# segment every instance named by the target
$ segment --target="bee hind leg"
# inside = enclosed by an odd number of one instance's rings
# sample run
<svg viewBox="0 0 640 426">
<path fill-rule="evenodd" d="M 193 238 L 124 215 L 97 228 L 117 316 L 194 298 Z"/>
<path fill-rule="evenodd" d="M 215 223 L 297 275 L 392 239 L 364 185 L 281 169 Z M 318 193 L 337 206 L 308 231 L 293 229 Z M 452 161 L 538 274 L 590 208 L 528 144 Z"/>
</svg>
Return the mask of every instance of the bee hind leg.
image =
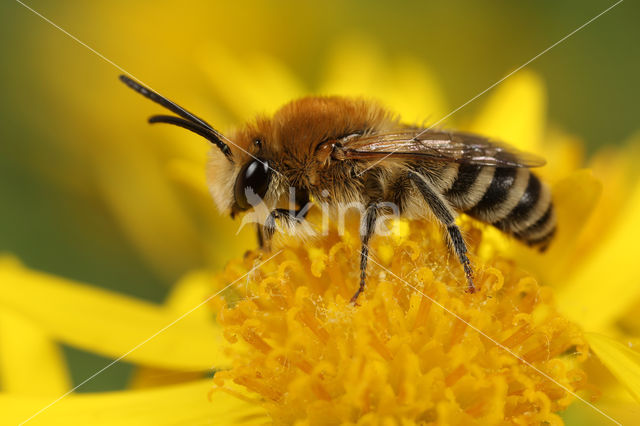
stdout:
<svg viewBox="0 0 640 426">
<path fill-rule="evenodd" d="M 467 281 L 467 292 L 474 293 L 476 289 L 473 280 L 473 270 L 470 261 L 467 256 L 467 247 L 459 228 L 454 222 L 452 225 L 448 225 L 447 229 L 452 246 L 459 260 L 463 267 Z"/>
<path fill-rule="evenodd" d="M 414 172 L 410 172 L 410 177 L 428 205 L 436 218 L 446 227 L 450 243 L 464 270 L 467 282 L 467 292 L 474 293 L 476 289 L 474 284 L 473 275 L 473 271 L 470 260 L 467 256 L 467 247 L 459 227 L 455 223 L 455 216 L 453 210 L 448 204 L 431 186 L 423 177 Z"/>
</svg>

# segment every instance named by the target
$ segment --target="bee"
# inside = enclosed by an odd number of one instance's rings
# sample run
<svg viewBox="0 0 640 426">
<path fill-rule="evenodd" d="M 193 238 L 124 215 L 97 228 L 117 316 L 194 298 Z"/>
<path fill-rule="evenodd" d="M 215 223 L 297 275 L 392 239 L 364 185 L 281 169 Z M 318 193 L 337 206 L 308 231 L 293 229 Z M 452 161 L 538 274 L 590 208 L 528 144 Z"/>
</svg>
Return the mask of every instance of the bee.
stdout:
<svg viewBox="0 0 640 426">
<path fill-rule="evenodd" d="M 379 219 L 388 213 L 389 203 L 397 207 L 396 214 L 409 218 L 433 217 L 441 224 L 445 237 L 464 270 L 468 292 L 475 292 L 473 272 L 464 238 L 454 219 L 460 214 L 465 214 L 490 225 L 526 244 L 544 252 L 556 232 L 556 220 L 550 190 L 529 168 L 545 165 L 544 159 L 482 136 L 464 132 L 439 130 L 406 125 L 391 113 L 374 102 L 341 97 L 306 97 L 286 104 L 271 117 L 258 117 L 227 138 L 199 117 L 125 76 L 120 79 L 137 92 L 177 115 L 155 115 L 149 118 L 149 123 L 164 123 L 182 127 L 209 140 L 215 147 L 208 161 L 207 176 L 210 191 L 220 210 L 235 215 L 255 208 L 261 200 L 272 206 L 295 190 L 297 205 L 287 208 L 272 208 L 257 227 L 261 247 L 268 247 L 276 229 L 276 223 L 293 229 L 304 221 L 311 199 L 333 209 L 355 202 L 365 207 L 360 219 L 360 285 L 351 300 L 354 304 L 365 287 L 370 241 Z"/>
</svg>

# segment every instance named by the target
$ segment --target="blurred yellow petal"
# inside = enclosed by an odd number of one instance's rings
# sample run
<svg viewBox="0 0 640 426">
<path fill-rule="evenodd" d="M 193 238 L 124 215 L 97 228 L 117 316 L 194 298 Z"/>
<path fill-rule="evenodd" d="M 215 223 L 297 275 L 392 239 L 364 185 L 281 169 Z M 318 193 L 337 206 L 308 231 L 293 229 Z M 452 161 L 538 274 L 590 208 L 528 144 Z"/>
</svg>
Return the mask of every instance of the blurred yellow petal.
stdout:
<svg viewBox="0 0 640 426">
<path fill-rule="evenodd" d="M 213 211 L 215 207 L 207 186 L 205 173 L 205 169 L 198 164 L 184 159 L 172 159 L 167 165 L 166 169 L 171 179 L 180 185 L 182 193 L 186 189 L 188 193 L 192 193 L 194 197 L 203 203 L 202 207 L 207 207 L 207 210 Z"/>
<path fill-rule="evenodd" d="M 94 426 L 131 425 L 139 426 L 186 425 L 250 425 L 264 423 L 268 420 L 263 409 L 222 392 L 211 392 L 212 380 L 202 380 L 192 383 L 145 390 L 113 392 L 93 394 L 72 394 L 52 405 L 29 421 L 28 425 L 90 425 Z M 14 394 L 0 393 L 0 423 L 5 424 L 17 424 L 26 420 L 40 410 L 54 401 L 50 398 L 22 397 Z"/>
<path fill-rule="evenodd" d="M 401 116 L 404 122 L 428 125 L 438 120 L 448 113 L 444 96 L 431 73 L 424 64 L 409 58 L 400 58 L 386 77 L 387 82 L 385 86 L 386 93 L 381 97 L 386 105 Z"/>
<path fill-rule="evenodd" d="M 522 150 L 539 154 L 543 154 L 541 144 L 546 125 L 546 93 L 544 85 L 540 78 L 535 74 L 527 71 L 521 71 L 507 79 L 494 90 L 484 108 L 471 126 L 471 130 L 503 141 Z"/>
<path fill-rule="evenodd" d="M 323 84 L 319 89 L 320 94 L 362 97 L 372 98 L 381 101 L 392 111 L 400 115 L 404 122 L 411 123 L 433 122 L 441 118 L 448 112 L 440 89 L 430 72 L 423 64 L 409 58 L 394 60 L 382 58 L 375 46 L 368 42 L 357 38 L 352 38 L 344 41 L 334 49 Z"/>
<path fill-rule="evenodd" d="M 167 310 L 174 313 L 178 316 L 198 305 L 201 301 L 207 299 L 211 293 L 212 287 L 211 274 L 205 271 L 196 271 L 188 274 L 179 281 L 172 289 L 164 305 Z M 204 373 L 200 371 L 180 371 L 144 366 L 136 367 L 129 384 L 129 388 L 138 389 L 190 382 L 204 377 Z M 204 307 L 193 312 L 182 321 L 206 321 L 210 319 L 210 310 Z"/>
<path fill-rule="evenodd" d="M 623 318 L 621 318 L 617 324 L 624 331 L 626 335 L 633 336 L 635 337 L 640 336 L 640 315 L 637 313 L 640 312 L 640 301 L 636 301 L 629 309 L 625 314 Z"/>
<path fill-rule="evenodd" d="M 32 321 L 12 311 L 5 309 L 0 309 L 0 318 L 0 381 L 3 391 L 17 394 L 34 395 L 51 395 L 56 396 L 67 391 L 71 386 L 66 364 L 64 357 L 60 348 L 45 331 Z"/>
<path fill-rule="evenodd" d="M 180 315 L 165 308 L 47 274 L 32 271 L 4 260 L 0 265 L 0 305 L 13 309 L 31 319 L 58 340 L 80 348 L 113 358 L 120 357 L 138 345 L 143 344 L 125 357 L 128 361 L 156 367 L 180 370 L 208 370 L 213 366 L 224 365 L 226 360 L 221 348 L 222 337 L 219 328 L 213 320 L 180 320 L 171 325 Z"/>
<path fill-rule="evenodd" d="M 272 57 L 260 54 L 255 54 L 251 57 L 240 59 L 226 48 L 214 43 L 209 43 L 203 51 L 204 55 L 202 62 L 202 66 L 215 96 L 221 101 L 235 114 L 238 121 L 242 122 L 251 119 L 258 113 L 272 113 L 284 104 L 303 95 L 305 91 L 302 85 L 291 71 L 287 69 L 285 65 Z"/>
<path fill-rule="evenodd" d="M 591 158 L 589 166 L 594 171 L 594 176 L 603 182 L 603 191 L 601 200 L 596 209 L 592 218 L 585 228 L 574 257 L 584 259 L 595 248 L 599 247 L 602 241 L 602 236 L 608 234 L 611 229 L 616 228 L 611 224 L 616 224 L 621 216 L 627 209 L 637 180 L 637 159 L 640 158 L 637 143 L 632 142 L 621 149 L 605 149 L 598 152 Z M 581 263 L 576 262 L 576 266 L 580 267 Z"/>
<path fill-rule="evenodd" d="M 575 250 L 576 243 L 598 202 L 602 192 L 602 184 L 595 178 L 590 170 L 578 170 L 553 186 L 554 205 L 558 221 L 558 229 L 557 234 L 550 248 L 545 253 L 540 253 L 536 250 L 527 247 L 516 241 L 512 241 L 507 250 L 515 255 L 522 266 L 533 271 L 543 283 L 561 285 L 566 276 L 566 269 L 570 266 L 568 262 Z"/>
<path fill-rule="evenodd" d="M 157 158 L 151 147 L 145 145 L 155 142 L 149 138 L 141 138 L 134 140 L 130 137 L 126 143 L 111 143 L 101 149 L 95 164 L 95 170 L 98 186 L 110 211 L 118 220 L 123 230 L 144 258 L 166 281 L 171 282 L 185 270 L 195 266 L 201 258 L 199 251 L 199 237 L 180 203 L 180 198 L 172 189 L 161 160 Z"/>
<path fill-rule="evenodd" d="M 547 164 L 541 168 L 535 169 L 545 180 L 551 183 L 555 183 L 566 177 L 567 173 L 580 169 L 585 167 L 585 154 L 584 141 L 573 135 L 568 134 L 560 130 L 553 128 L 544 134 L 544 142 L 542 146 L 543 153 L 539 153 L 547 160 Z M 594 171 L 594 177 L 601 179 L 602 177 Z M 590 161 L 589 169 L 593 170 L 593 165 Z"/>
<path fill-rule="evenodd" d="M 594 352 L 602 362 L 611 372 L 629 391 L 636 400 L 640 403 L 640 354 L 619 342 L 606 336 L 594 333 L 585 333 L 590 346 Z"/>
<path fill-rule="evenodd" d="M 560 256 L 564 257 L 571 253 L 575 246 L 577 238 L 582 232 L 600 198 L 602 191 L 602 183 L 594 177 L 590 170 L 578 170 L 573 173 L 553 186 L 553 199 L 558 221 L 558 230 L 554 241 L 548 252 L 544 255 L 548 268 L 552 262 L 556 268 L 563 265 Z M 554 283 L 555 280 L 548 280 Z"/>
<path fill-rule="evenodd" d="M 640 404 L 631 402 L 617 401 L 606 400 L 595 404 L 606 413 L 624 425 L 632 425 L 638 422 L 640 418 Z M 602 416 L 597 420 L 601 423 L 593 423 L 596 424 L 601 424 L 602 420 Z M 598 415 L 592 413 L 593 416 Z"/>
<path fill-rule="evenodd" d="M 189 372 L 147 367 L 142 366 L 135 369 L 129 382 L 128 389 L 141 389 L 186 383 L 205 378 L 203 371 L 197 371 Z"/>
<path fill-rule="evenodd" d="M 567 283 L 558 289 L 557 298 L 559 307 L 566 316 L 582 325 L 586 331 L 602 331 L 626 312 L 640 298 L 640 271 L 638 264 L 636 247 L 640 237 L 640 185 L 638 185 L 625 211 L 615 223 L 610 224 L 612 230 L 600 240 L 597 251 L 584 261 Z M 575 211 L 575 215 L 579 218 L 584 212 Z"/>
<path fill-rule="evenodd" d="M 169 311 L 179 315 L 190 310 L 212 294 L 212 285 L 214 278 L 211 273 L 203 270 L 190 272 L 177 282 L 172 289 L 164 305 Z M 188 321 L 198 320 L 205 322 L 211 320 L 211 314 L 210 310 L 205 308 L 194 311 L 187 317 L 183 320 Z"/>
<path fill-rule="evenodd" d="M 491 251 L 486 246 L 499 247 L 500 252 L 518 260 L 519 265 L 535 274 L 542 283 L 558 286 L 563 285 L 567 275 L 567 271 L 573 264 L 576 243 L 599 200 L 602 190 L 602 184 L 595 178 L 590 170 L 578 170 L 554 185 L 552 191 L 554 199 L 554 204 L 558 220 L 558 229 L 556 237 L 548 250 L 543 253 L 528 247 L 510 237 L 506 236 L 495 228 L 487 227 L 483 235 L 483 239 L 486 243 L 483 248 L 483 256 L 490 255 Z"/>
<path fill-rule="evenodd" d="M 594 402 L 594 405 L 616 421 L 623 425 L 630 425 L 637 424 L 640 414 L 640 403 L 616 400 L 609 398 L 608 391 L 602 398 Z M 591 407 L 585 404 L 571 404 L 566 411 L 562 413 L 562 417 L 566 425 L 594 426 L 609 425 L 614 424 L 605 418 L 599 413 Z"/>
<path fill-rule="evenodd" d="M 380 56 L 379 50 L 372 44 L 357 38 L 353 38 L 342 41 L 333 51 L 328 61 L 327 74 L 323 79 L 324 84 L 321 88 L 321 93 L 351 96 L 369 96 L 378 97 L 380 88 L 382 69 L 381 65 L 384 61 Z"/>
<path fill-rule="evenodd" d="M 182 194 L 183 202 L 190 212 L 193 224 L 197 228 L 207 261 L 207 265 L 215 269 L 223 267 L 230 260 L 242 256 L 246 251 L 256 245 L 255 229 L 251 227 L 245 227 L 238 233 L 238 222 L 234 222 L 230 217 L 221 215 L 215 206 L 207 187 L 204 175 L 204 168 L 186 160 L 176 159 L 167 164 L 167 173 L 177 186 L 177 190 Z"/>
</svg>

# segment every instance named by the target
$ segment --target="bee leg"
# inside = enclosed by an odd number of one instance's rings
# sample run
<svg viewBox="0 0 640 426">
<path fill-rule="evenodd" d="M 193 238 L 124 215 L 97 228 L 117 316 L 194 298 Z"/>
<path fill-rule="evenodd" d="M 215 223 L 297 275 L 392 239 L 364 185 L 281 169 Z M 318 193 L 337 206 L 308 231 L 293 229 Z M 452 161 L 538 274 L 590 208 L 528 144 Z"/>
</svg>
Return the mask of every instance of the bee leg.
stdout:
<svg viewBox="0 0 640 426">
<path fill-rule="evenodd" d="M 364 216 L 361 221 L 360 227 L 361 243 L 360 266 L 360 281 L 358 289 L 349 302 L 355 305 L 360 294 L 364 291 L 366 279 L 366 270 L 368 261 L 369 249 L 369 241 L 375 230 L 376 223 L 379 213 L 377 204 L 373 203 L 367 206 Z"/>
<path fill-rule="evenodd" d="M 470 261 L 467 256 L 467 247 L 459 227 L 455 223 L 455 217 L 453 211 L 446 201 L 433 189 L 429 183 L 418 174 L 414 172 L 410 172 L 410 176 L 416 187 L 426 201 L 435 217 L 446 227 L 450 241 L 454 251 L 463 267 L 468 284 L 467 291 L 471 293 L 475 292 L 475 288 L 473 280 L 473 272 Z"/>
<path fill-rule="evenodd" d="M 256 227 L 257 239 L 258 245 L 260 249 L 265 249 L 265 243 L 263 233 L 264 235 L 264 226 L 258 223 Z"/>
<path fill-rule="evenodd" d="M 280 208 L 272 210 L 266 220 L 264 225 L 258 225 L 258 242 L 260 247 L 270 252 L 271 246 L 271 241 L 276 230 L 276 219 L 285 220 L 289 226 L 297 223 L 301 223 L 306 217 L 312 205 L 307 192 L 305 191 L 301 191 L 298 193 L 301 197 L 299 203 L 298 201 L 299 209 L 293 210 Z"/>
<path fill-rule="evenodd" d="M 470 261 L 467 256 L 467 248 L 460 230 L 458 226 L 454 223 L 446 227 L 455 252 L 457 255 L 464 269 L 468 285 L 467 292 L 472 293 L 476 290 L 473 279 L 473 270 Z"/>
<path fill-rule="evenodd" d="M 264 225 L 259 227 L 258 233 L 259 235 L 259 242 L 261 242 L 261 247 L 264 247 L 270 251 L 271 241 L 276 230 L 276 220 L 281 220 L 286 222 L 288 226 L 292 226 L 297 223 L 301 223 L 305 219 L 311 205 L 307 203 L 297 210 L 290 210 L 281 208 L 275 209 L 270 213 L 266 220 Z"/>
</svg>

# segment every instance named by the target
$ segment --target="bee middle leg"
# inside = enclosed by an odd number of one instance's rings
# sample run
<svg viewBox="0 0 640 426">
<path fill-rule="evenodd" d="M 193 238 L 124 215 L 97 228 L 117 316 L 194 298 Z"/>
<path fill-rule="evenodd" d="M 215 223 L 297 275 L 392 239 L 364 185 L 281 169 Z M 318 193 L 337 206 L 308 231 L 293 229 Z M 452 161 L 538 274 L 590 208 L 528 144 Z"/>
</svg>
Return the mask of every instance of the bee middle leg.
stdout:
<svg viewBox="0 0 640 426">
<path fill-rule="evenodd" d="M 355 304 L 360 294 L 364 291 L 366 280 L 366 270 L 368 262 L 369 252 L 369 241 L 375 232 L 377 220 L 383 211 L 384 203 L 382 202 L 383 198 L 383 188 L 380 177 L 375 169 L 365 176 L 364 182 L 364 186 L 367 197 L 367 201 L 365 211 L 361 217 L 360 224 L 361 250 L 360 255 L 360 280 L 358 289 L 349 302 Z"/>
<path fill-rule="evenodd" d="M 360 294 L 364 291 L 366 279 L 366 270 L 368 261 L 369 249 L 369 241 L 375 230 L 376 222 L 379 215 L 379 211 L 377 203 L 369 203 L 361 220 L 360 228 L 361 242 L 360 265 L 360 278 L 359 287 L 355 294 L 351 298 L 350 303 L 355 304 Z"/>
<path fill-rule="evenodd" d="M 455 217 L 453 211 L 446 201 L 441 198 L 428 182 L 417 173 L 413 172 L 409 172 L 409 176 L 437 219 L 446 227 L 452 247 L 459 260 L 463 267 L 468 284 L 467 291 L 471 293 L 475 292 L 475 288 L 473 278 L 473 272 L 469 258 L 467 256 L 467 247 L 461 232 L 455 221 Z"/>
</svg>

